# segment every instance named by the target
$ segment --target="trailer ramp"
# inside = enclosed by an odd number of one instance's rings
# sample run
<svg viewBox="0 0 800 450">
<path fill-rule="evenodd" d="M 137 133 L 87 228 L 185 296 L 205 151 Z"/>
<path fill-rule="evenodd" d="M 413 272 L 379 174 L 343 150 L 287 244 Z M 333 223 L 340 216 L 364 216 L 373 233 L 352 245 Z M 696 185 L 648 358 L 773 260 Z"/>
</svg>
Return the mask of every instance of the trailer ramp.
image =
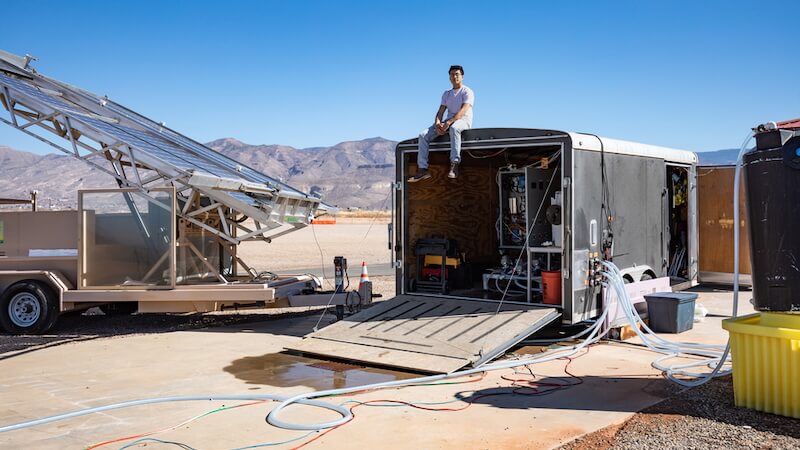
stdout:
<svg viewBox="0 0 800 450">
<path fill-rule="evenodd" d="M 498 302 L 425 296 L 401 295 L 305 336 L 303 340 L 287 349 L 293 351 L 430 373 L 450 373 L 468 365 L 477 367 L 491 360 L 560 316 L 558 309 L 515 303 L 503 303 L 498 313 Z"/>
</svg>

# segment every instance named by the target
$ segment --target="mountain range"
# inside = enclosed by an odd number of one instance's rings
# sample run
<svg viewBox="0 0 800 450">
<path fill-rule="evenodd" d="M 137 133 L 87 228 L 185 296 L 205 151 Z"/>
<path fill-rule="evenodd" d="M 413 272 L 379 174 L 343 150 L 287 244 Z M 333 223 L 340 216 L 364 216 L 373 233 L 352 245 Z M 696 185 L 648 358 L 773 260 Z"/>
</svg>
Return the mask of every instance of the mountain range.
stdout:
<svg viewBox="0 0 800 450">
<path fill-rule="evenodd" d="M 377 137 L 356 141 L 343 142 L 330 147 L 319 147 L 300 149 L 282 145 L 249 145 L 233 138 L 218 139 L 206 145 L 242 163 L 280 180 L 304 192 L 319 192 L 325 202 L 344 208 L 387 209 L 391 207 L 390 188 L 395 176 L 395 141 Z M 116 183 L 112 177 L 70 156 L 59 154 L 40 155 L 0 146 L 0 198 L 28 198 L 31 190 L 38 190 L 41 207 L 60 209 L 77 207 L 77 189 L 115 187 Z M 722 165 L 735 163 L 738 149 L 727 149 L 698 153 L 701 165 Z"/>
<path fill-rule="evenodd" d="M 301 149 L 280 145 L 250 145 L 232 138 L 217 139 L 206 145 L 242 163 L 305 192 L 319 192 L 325 202 L 345 208 L 374 209 L 387 209 L 391 207 L 389 194 L 391 183 L 394 179 L 394 149 L 396 142 L 377 137 L 357 141 L 343 142 L 333 146 Z M 39 155 L 0 146 L 0 198 L 28 199 L 30 190 L 39 190 L 39 201 L 43 208 L 75 208 L 77 204 L 77 189 L 117 187 L 116 181 L 105 173 L 65 154 L 53 154 Z"/>
</svg>

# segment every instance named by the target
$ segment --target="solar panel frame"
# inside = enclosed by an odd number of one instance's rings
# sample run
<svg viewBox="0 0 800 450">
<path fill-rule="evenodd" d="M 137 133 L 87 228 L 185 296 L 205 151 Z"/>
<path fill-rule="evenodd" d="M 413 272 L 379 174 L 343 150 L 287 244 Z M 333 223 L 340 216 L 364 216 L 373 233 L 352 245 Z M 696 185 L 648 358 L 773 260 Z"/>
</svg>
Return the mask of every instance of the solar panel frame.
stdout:
<svg viewBox="0 0 800 450">
<path fill-rule="evenodd" d="M 101 98 L 90 92 L 67 85 L 59 81 L 43 77 L 49 81 L 64 88 L 71 88 L 90 98 L 98 105 L 102 104 L 104 109 L 111 111 L 143 127 L 154 138 L 165 140 L 174 140 L 175 144 L 182 145 L 191 150 L 194 157 L 208 160 L 221 165 L 233 172 L 236 178 L 241 178 L 251 182 L 260 183 L 273 186 L 288 193 L 313 199 L 317 198 L 305 193 L 222 154 L 180 133 L 150 119 L 108 98 Z"/>
<path fill-rule="evenodd" d="M 89 92 L 40 76 L 64 89 L 71 89 L 94 100 L 99 107 L 103 101 L 105 110 L 95 112 L 90 110 L 82 111 L 78 106 L 51 95 L 25 81 L 14 78 L 0 72 L 0 81 L 16 90 L 34 98 L 52 110 L 71 116 L 73 120 L 83 123 L 108 136 L 131 147 L 136 148 L 182 172 L 191 172 L 197 170 L 220 177 L 260 184 L 295 198 L 302 198 L 330 209 L 332 207 L 321 202 L 318 198 L 305 193 L 259 172 L 157 123 L 115 102 L 100 98 Z M 167 131 L 176 142 L 147 128 L 159 127 Z M 127 119 L 145 129 L 137 129 L 111 121 L 120 122 Z M 100 112 L 113 112 L 123 117 L 114 117 Z M 251 197 L 250 204 L 254 206 L 262 204 Z M 94 116 L 105 117 L 105 121 Z"/>
<path fill-rule="evenodd" d="M 4 72 L 6 62 L 0 58 L 0 85 L 10 88 L 9 95 L 17 104 L 21 104 L 40 117 L 51 116 L 47 120 L 53 122 L 52 126 L 38 123 L 42 127 L 70 141 L 73 147 L 72 151 L 24 129 L 34 120 L 16 107 L 9 111 L 15 121 L 7 123 L 115 176 L 120 182 L 145 188 L 139 175 L 139 169 L 152 170 L 159 175 L 146 178 L 148 186 L 160 178 L 171 184 L 179 183 L 182 191 L 188 188 L 212 197 L 272 228 L 290 223 L 296 226 L 308 223 L 317 209 L 332 211 L 336 208 L 324 203 L 317 197 L 305 193 L 239 162 L 106 98 L 31 71 L 30 77 L 20 75 L 11 69 Z M 80 153 L 85 150 L 95 154 L 102 154 L 107 148 L 119 156 L 108 157 L 112 165 L 118 165 L 117 176 Z M 136 179 L 118 171 L 122 168 L 116 160 L 125 154 L 134 169 Z M 219 182 L 208 179 L 211 184 L 192 185 L 190 180 L 197 172 L 218 178 Z M 18 126 L 16 119 L 23 116 L 29 123 Z M 232 192 L 229 187 L 241 190 Z"/>
</svg>

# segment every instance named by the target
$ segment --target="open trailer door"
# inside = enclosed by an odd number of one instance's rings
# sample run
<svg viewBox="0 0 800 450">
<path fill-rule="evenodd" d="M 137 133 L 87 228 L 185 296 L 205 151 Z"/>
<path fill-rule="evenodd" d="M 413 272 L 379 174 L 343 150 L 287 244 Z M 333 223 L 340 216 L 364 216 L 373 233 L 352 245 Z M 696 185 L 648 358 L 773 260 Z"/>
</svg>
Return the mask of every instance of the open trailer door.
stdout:
<svg viewBox="0 0 800 450">
<path fill-rule="evenodd" d="M 467 366 L 477 367 L 493 359 L 560 316 L 560 312 L 555 308 L 545 308 L 518 303 L 449 298 L 430 296 L 400 295 L 310 334 L 288 349 L 305 353 L 430 373 L 449 373 Z"/>
</svg>

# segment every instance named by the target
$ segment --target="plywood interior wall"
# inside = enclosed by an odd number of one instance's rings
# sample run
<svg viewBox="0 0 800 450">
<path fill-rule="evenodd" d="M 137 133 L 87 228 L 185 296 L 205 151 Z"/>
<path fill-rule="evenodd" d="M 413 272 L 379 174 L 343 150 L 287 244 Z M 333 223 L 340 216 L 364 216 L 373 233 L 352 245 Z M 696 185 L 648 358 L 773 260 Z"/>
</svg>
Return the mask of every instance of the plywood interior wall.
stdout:
<svg viewBox="0 0 800 450">
<path fill-rule="evenodd" d="M 484 264 L 497 266 L 498 260 L 495 226 L 498 195 L 495 180 L 496 169 L 489 164 L 477 164 L 465 161 L 460 169 L 459 177 L 455 180 L 447 179 L 449 167 L 447 155 L 432 153 L 429 172 L 433 175 L 432 179 L 416 183 L 406 183 L 408 202 L 406 206 L 408 217 L 408 244 L 405 250 L 405 259 L 413 264 L 416 260 L 414 253 L 414 246 L 418 238 L 443 237 L 457 240 L 460 250 L 464 255 L 466 261 L 476 265 Z M 411 157 L 408 166 L 411 173 L 415 173 L 416 167 L 415 157 Z"/>
<path fill-rule="evenodd" d="M 698 174 L 699 260 L 699 267 L 701 272 L 733 273 L 733 258 L 734 254 L 733 241 L 734 236 L 733 207 L 733 191 L 734 167 L 698 167 Z M 740 231 L 740 274 L 751 274 L 749 243 L 747 235 L 744 188 L 742 183 L 739 187 Z"/>
</svg>

